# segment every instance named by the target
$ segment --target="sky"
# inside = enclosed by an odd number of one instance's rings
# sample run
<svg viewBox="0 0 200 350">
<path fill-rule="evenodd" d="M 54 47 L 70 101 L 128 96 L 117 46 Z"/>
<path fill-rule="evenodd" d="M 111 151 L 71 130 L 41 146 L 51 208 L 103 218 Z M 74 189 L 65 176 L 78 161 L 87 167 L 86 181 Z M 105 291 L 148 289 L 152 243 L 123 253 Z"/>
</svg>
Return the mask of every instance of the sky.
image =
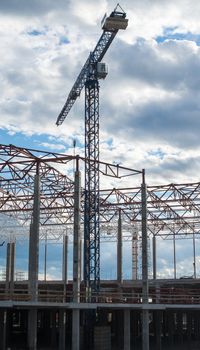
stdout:
<svg viewBox="0 0 200 350">
<path fill-rule="evenodd" d="M 200 104 L 200 24 L 199 20 L 200 4 L 199 0 L 124 0 L 119 3 L 128 15 L 129 23 L 127 30 L 118 33 L 103 60 L 108 66 L 108 77 L 100 83 L 100 157 L 102 161 L 115 162 L 131 168 L 139 169 L 146 168 L 147 184 L 199 182 L 200 160 L 200 149 L 199 134 L 200 120 L 199 116 Z M 90 0 L 0 0 L 0 77 L 1 85 L 0 108 L 0 129 L 1 143 L 72 154 L 73 139 L 77 141 L 76 153 L 83 155 L 84 139 L 84 92 L 76 102 L 64 123 L 58 128 L 55 124 L 57 117 L 66 100 L 68 94 L 89 53 L 95 46 L 101 34 L 101 20 L 106 11 L 108 15 L 116 7 L 116 2 L 103 0 L 97 2 Z"/>
</svg>

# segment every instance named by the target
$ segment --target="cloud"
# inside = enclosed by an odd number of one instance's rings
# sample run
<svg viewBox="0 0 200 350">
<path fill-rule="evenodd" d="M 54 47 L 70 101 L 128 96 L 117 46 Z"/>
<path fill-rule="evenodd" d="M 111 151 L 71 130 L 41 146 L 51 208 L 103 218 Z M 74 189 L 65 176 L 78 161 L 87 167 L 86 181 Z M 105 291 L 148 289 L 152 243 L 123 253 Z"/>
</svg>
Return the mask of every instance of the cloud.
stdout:
<svg viewBox="0 0 200 350">
<path fill-rule="evenodd" d="M 5 14 L 10 16 L 11 15 L 22 17 L 24 16 L 28 16 L 43 15 L 55 10 L 55 2 L 52 0 L 45 0 L 43 1 L 35 0 L 30 3 L 29 3 L 25 0 L 8 0 L 6 1 L 1 1 L 0 4 L 0 9 L 1 13 Z M 66 6 L 66 1 L 62 0 L 58 0 L 59 7 L 58 5 L 59 9 L 67 7 Z"/>
</svg>

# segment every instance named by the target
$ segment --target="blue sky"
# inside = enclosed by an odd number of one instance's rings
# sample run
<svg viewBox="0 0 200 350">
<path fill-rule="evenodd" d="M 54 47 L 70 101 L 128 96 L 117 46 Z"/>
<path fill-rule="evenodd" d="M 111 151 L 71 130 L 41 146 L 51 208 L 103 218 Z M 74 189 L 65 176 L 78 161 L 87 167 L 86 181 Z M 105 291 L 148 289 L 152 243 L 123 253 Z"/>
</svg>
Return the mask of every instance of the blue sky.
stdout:
<svg viewBox="0 0 200 350">
<path fill-rule="evenodd" d="M 200 24 L 199 20 L 200 4 L 198 0 L 175 0 L 154 0 L 124 0 L 121 5 L 127 13 L 129 25 L 126 31 L 121 31 L 112 44 L 104 59 L 108 65 L 109 73 L 105 81 L 101 81 L 100 98 L 100 124 L 101 160 L 118 163 L 138 169 L 146 168 L 148 185 L 173 182 L 177 183 L 199 181 L 200 161 L 200 144 L 199 139 L 200 117 L 200 80 L 199 76 L 200 66 Z M 46 149 L 69 154 L 73 154 L 73 138 L 77 141 L 76 153 L 83 154 L 84 138 L 84 95 L 79 99 L 62 126 L 58 127 L 55 124 L 57 117 L 76 78 L 89 53 L 94 47 L 101 33 L 100 22 L 105 12 L 110 13 L 116 5 L 115 1 L 100 0 L 97 5 L 93 0 L 45 0 L 19 1 L 3 0 L 0 4 L 0 52 L 1 56 L 0 65 L 1 94 L 0 101 L 0 127 L 1 143 L 37 149 Z"/>
</svg>

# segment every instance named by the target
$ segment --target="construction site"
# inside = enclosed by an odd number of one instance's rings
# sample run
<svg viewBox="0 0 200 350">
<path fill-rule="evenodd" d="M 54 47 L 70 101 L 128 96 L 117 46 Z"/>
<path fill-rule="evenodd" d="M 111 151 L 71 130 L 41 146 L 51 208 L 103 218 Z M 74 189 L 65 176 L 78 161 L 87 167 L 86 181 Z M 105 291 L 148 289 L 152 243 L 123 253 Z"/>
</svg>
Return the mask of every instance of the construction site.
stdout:
<svg viewBox="0 0 200 350">
<path fill-rule="evenodd" d="M 172 183 L 148 185 L 147 175 L 143 166 L 139 169 L 129 168 L 122 164 L 108 163 L 101 160 L 99 148 L 99 80 L 107 77 L 107 66 L 101 61 L 119 30 L 126 30 L 129 21 L 119 4 L 110 15 L 103 18 L 102 23 L 103 32 L 94 50 L 90 54 L 71 90 L 66 102 L 57 119 L 56 124 L 61 126 L 84 87 L 85 93 L 85 156 L 71 155 L 9 145 L 0 144 L 0 255 L 5 257 L 0 282 L 0 349 L 59 350 L 159 350 L 200 349 L 200 278 L 197 254 L 200 227 L 200 183 Z M 61 278 L 53 278 L 48 271 L 49 248 L 55 244 L 59 246 Z M 177 262 L 178 244 L 183 240 L 191 253 L 191 259 L 188 263 L 190 275 L 182 275 Z M 158 251 L 161 246 L 160 242 L 164 242 L 165 249 L 171 252 L 172 269 L 170 277 L 160 273 L 158 262 Z M 106 279 L 101 273 L 107 244 L 115 271 Z M 26 266 L 20 270 L 16 268 L 21 250 L 26 257 Z M 130 273 L 128 278 L 124 266 L 125 259 L 129 259 Z M 42 248 L 43 252 L 42 273 L 40 268 Z M 129 250 L 129 256 L 125 256 Z"/>
</svg>

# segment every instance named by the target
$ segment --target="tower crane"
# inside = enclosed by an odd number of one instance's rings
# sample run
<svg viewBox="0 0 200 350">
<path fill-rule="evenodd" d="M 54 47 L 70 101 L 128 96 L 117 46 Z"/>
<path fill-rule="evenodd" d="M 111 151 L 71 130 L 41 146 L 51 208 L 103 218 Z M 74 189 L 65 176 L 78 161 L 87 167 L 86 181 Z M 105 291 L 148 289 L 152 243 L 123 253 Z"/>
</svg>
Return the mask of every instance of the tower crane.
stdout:
<svg viewBox="0 0 200 350">
<path fill-rule="evenodd" d="M 104 79 L 107 74 L 107 68 L 105 64 L 101 62 L 104 56 L 116 35 L 119 29 L 127 29 L 128 21 L 125 13 L 118 3 L 116 7 L 108 17 L 106 14 L 102 20 L 102 28 L 103 32 L 94 49 L 89 55 L 75 82 L 57 119 L 56 125 L 61 125 L 71 109 L 76 100 L 80 95 L 84 86 L 85 88 L 85 184 L 84 207 L 84 280 L 87 287 L 97 291 L 99 287 L 100 279 L 100 243 L 99 220 L 99 131 L 99 79 Z"/>
</svg>

